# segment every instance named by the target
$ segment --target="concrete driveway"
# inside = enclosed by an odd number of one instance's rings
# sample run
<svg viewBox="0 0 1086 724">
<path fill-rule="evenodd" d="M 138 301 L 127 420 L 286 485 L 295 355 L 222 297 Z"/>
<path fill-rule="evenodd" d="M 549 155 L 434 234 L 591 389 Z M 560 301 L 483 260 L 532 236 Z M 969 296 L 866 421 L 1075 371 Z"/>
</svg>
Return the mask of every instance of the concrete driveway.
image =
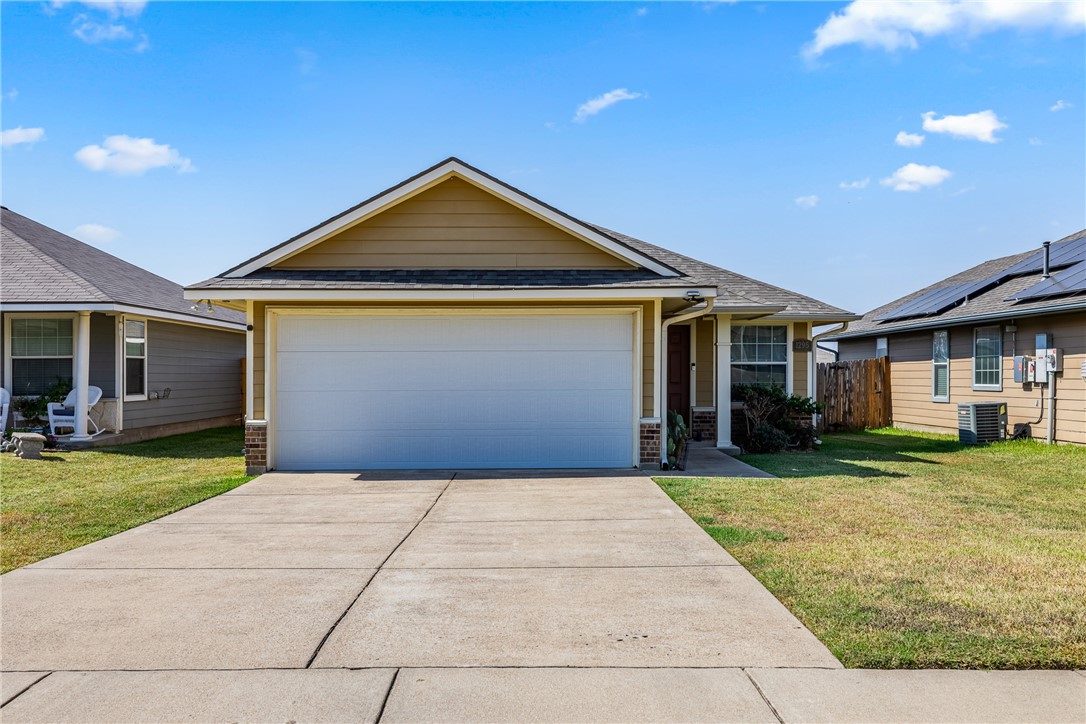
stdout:
<svg viewBox="0 0 1086 724">
<path fill-rule="evenodd" d="M 587 721 L 779 721 L 756 682 L 765 671 L 839 669 L 839 662 L 786 609 L 679 509 L 647 476 L 627 473 L 506 472 L 272 474 L 155 522 L 3 576 L 0 657 L 4 721 L 497 721 L 522 720 Z M 788 689 L 778 675 L 766 684 Z"/>
</svg>

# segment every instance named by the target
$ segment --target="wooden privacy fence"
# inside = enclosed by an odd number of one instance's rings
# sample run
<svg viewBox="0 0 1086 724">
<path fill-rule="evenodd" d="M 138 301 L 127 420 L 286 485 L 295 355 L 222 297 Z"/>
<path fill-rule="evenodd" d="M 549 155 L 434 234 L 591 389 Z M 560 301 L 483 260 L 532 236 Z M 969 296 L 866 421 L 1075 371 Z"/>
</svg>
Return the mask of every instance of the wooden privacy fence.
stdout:
<svg viewBox="0 0 1086 724">
<path fill-rule="evenodd" d="M 825 431 L 875 429 L 890 425 L 892 419 L 889 358 L 869 359 L 817 364 L 817 400 L 825 405 L 819 429 Z"/>
</svg>

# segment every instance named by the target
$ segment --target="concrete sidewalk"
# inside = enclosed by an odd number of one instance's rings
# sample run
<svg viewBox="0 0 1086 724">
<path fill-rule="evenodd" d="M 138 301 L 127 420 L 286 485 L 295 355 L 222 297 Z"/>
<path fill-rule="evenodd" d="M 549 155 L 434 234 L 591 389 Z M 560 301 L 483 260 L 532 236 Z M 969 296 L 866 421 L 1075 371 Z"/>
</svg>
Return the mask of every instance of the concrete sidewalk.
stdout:
<svg viewBox="0 0 1086 724">
<path fill-rule="evenodd" d="M 162 722 L 166 721 L 425 722 L 836 722 L 840 723 L 911 722 L 977 723 L 984 722 L 1062 722 L 1078 724 L 1086 720 L 1086 676 L 1076 672 L 877 671 L 861 670 L 702 668 L 384 668 L 359 670 L 323 669 L 220 671 L 132 671 L 2 674 L 4 722 Z"/>
<path fill-rule="evenodd" d="M 685 468 L 681 470 L 651 470 L 646 472 L 654 477 L 725 477 L 748 478 L 767 478 L 772 479 L 776 476 L 749 465 L 719 450 L 713 443 L 690 441 Z"/>
</svg>

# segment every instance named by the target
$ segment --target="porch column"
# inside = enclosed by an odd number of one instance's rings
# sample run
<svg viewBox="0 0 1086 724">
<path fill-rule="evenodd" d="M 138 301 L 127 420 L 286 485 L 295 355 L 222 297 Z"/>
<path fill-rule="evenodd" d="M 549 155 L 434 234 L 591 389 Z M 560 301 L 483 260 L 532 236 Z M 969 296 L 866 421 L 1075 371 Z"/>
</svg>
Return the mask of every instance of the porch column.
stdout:
<svg viewBox="0 0 1086 724">
<path fill-rule="evenodd" d="M 716 447 L 726 452 L 737 452 L 738 448 L 732 442 L 731 378 L 731 315 L 716 315 L 716 398 L 717 436 Z"/>
<path fill-rule="evenodd" d="M 76 346 L 75 353 L 73 383 L 76 394 L 75 401 L 75 413 L 74 432 L 71 439 L 76 440 L 91 439 L 87 432 L 87 422 L 89 390 L 90 322 L 90 311 L 79 311 L 76 332 Z"/>
</svg>

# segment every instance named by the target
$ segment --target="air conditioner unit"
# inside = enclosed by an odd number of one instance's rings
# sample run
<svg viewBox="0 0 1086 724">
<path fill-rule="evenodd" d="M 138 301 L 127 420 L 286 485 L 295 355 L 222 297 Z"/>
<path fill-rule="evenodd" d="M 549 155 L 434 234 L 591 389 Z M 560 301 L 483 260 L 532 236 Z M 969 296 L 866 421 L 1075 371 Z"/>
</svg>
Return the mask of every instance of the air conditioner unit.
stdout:
<svg viewBox="0 0 1086 724">
<path fill-rule="evenodd" d="M 1003 402 L 978 402 L 958 405 L 958 418 L 959 440 L 965 444 L 980 444 L 1005 440 L 1007 428 L 1007 404 Z"/>
</svg>

